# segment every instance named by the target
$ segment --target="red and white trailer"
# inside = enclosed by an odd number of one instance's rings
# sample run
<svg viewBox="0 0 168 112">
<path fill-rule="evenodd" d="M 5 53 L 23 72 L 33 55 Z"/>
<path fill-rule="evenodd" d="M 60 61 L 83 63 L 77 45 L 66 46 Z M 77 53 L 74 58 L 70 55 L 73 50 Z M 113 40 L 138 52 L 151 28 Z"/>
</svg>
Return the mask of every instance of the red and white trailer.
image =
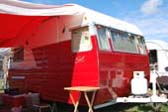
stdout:
<svg viewBox="0 0 168 112">
<path fill-rule="evenodd" d="M 68 4 L 59 6 L 51 5 L 43 5 L 27 3 L 19 1 L 12 1 L 4 0 L 0 2 L 0 47 L 12 47 L 13 57 L 10 63 L 9 74 L 8 79 L 10 88 L 18 88 L 23 92 L 27 92 L 31 91 L 40 93 L 41 97 L 46 100 L 69 103 L 69 96 L 68 92 L 64 90 L 64 87 L 79 86 L 92 86 L 102 88 L 96 93 L 94 105 L 102 104 L 118 97 L 128 96 L 131 93 L 130 84 L 134 72 L 139 71 L 143 71 L 148 80 L 150 75 L 148 56 L 143 35 L 139 29 L 134 25 L 94 11 L 75 4 Z"/>
</svg>

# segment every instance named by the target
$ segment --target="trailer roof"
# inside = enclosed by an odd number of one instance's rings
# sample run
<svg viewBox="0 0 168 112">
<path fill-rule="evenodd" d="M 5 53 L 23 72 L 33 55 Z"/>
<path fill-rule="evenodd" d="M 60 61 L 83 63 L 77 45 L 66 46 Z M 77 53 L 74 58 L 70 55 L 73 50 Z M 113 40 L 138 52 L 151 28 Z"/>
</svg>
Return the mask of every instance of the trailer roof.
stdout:
<svg viewBox="0 0 168 112">
<path fill-rule="evenodd" d="M 42 18 L 42 19 L 53 16 L 60 16 L 73 15 L 71 16 L 77 15 L 85 17 L 87 17 L 88 21 L 83 23 L 79 23 L 82 25 L 80 26 L 92 23 L 98 24 L 109 27 L 128 32 L 140 35 L 142 35 L 142 32 L 134 25 L 117 19 L 103 14 L 84 7 L 75 4 L 55 5 L 46 5 L 30 3 L 16 0 L 0 0 L 0 25 L 2 29 L 0 31 L 0 37 L 1 39 L 8 38 L 16 37 L 16 34 L 18 34 L 23 26 L 34 18 L 39 17 L 37 18 Z M 29 18 L 25 18 L 28 16 L 30 16 Z"/>
</svg>

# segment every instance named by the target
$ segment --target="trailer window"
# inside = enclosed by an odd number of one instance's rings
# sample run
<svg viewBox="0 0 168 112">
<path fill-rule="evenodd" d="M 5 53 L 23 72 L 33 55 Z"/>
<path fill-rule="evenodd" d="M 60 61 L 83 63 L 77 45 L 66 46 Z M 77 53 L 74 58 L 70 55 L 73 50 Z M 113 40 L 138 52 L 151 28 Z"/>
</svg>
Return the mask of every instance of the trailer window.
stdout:
<svg viewBox="0 0 168 112">
<path fill-rule="evenodd" d="M 150 69 L 153 70 L 158 70 L 158 64 L 157 66 L 158 61 L 157 56 L 157 51 L 155 50 L 150 50 L 149 53 L 150 65 Z"/>
<path fill-rule="evenodd" d="M 113 49 L 116 51 L 120 51 L 134 53 L 138 53 L 136 47 L 135 39 L 134 36 L 131 35 L 125 32 L 117 31 L 111 31 L 112 42 L 113 44 Z"/>
<path fill-rule="evenodd" d="M 82 27 L 84 28 L 80 28 L 73 30 L 72 31 L 72 51 L 75 52 L 79 52 L 88 51 L 92 49 L 92 45 L 91 40 L 88 29 L 88 27 Z"/>
<path fill-rule="evenodd" d="M 135 36 L 136 42 L 138 53 L 143 54 L 147 54 L 146 50 L 145 41 L 143 37 L 139 36 Z"/>
<path fill-rule="evenodd" d="M 101 50 L 111 50 L 110 47 L 107 34 L 106 28 L 101 26 L 97 26 L 97 29 L 99 41 L 99 46 Z"/>
</svg>

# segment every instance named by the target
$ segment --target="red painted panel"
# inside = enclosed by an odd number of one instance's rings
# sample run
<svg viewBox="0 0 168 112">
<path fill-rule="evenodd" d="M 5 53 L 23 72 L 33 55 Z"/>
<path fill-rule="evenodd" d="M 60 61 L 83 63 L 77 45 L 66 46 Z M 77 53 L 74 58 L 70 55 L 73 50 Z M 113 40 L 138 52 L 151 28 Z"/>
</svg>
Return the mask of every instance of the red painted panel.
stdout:
<svg viewBox="0 0 168 112">
<path fill-rule="evenodd" d="M 9 72 L 13 74 L 10 75 L 23 75 L 27 76 L 25 80 L 26 86 L 28 90 L 26 91 L 29 91 L 40 92 L 40 93 L 44 99 L 55 101 L 68 102 L 69 98 L 68 92 L 64 90 L 64 87 L 73 86 L 82 86 L 80 85 L 89 86 L 99 86 L 98 73 L 98 64 L 96 60 L 94 59 L 98 58 L 96 51 L 95 46 L 93 43 L 93 48 L 91 51 L 79 53 L 72 53 L 71 48 L 71 41 L 65 41 L 67 42 L 62 42 L 57 44 L 53 44 L 36 48 L 32 49 L 32 53 L 34 54 L 35 59 L 38 69 L 31 70 L 16 70 L 12 72 L 13 71 Z M 17 82 L 11 84 L 11 87 L 15 87 L 15 85 L 19 82 L 15 81 Z M 92 41 L 96 41 L 96 39 L 92 37 Z M 10 82 L 14 82 L 12 79 Z"/>
<path fill-rule="evenodd" d="M 130 94 L 130 83 L 133 76 L 133 71 L 145 71 L 146 78 L 149 79 L 149 67 L 148 56 L 146 55 L 133 54 L 118 52 L 109 52 L 99 51 L 99 58 L 100 82 L 100 87 L 104 88 L 103 90 L 98 92 L 98 95 L 101 95 L 102 99 L 103 98 L 102 100 L 96 99 L 97 101 L 102 103 L 103 99 L 104 99 L 105 102 L 106 100 L 114 98 L 118 96 L 126 96 Z"/>
<path fill-rule="evenodd" d="M 3 94 L 2 98 L 3 96 L 3 102 L 5 106 L 14 107 L 24 106 L 25 104 L 25 96 L 23 95 L 18 95 L 14 96 L 6 94 Z"/>
</svg>

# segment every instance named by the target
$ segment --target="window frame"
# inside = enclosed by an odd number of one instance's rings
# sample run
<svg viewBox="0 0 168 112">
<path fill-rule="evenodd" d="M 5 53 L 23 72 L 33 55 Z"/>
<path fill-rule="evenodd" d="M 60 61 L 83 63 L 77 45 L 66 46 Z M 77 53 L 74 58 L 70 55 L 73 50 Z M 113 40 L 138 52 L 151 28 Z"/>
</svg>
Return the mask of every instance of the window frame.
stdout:
<svg viewBox="0 0 168 112">
<path fill-rule="evenodd" d="M 93 49 L 93 45 L 90 33 L 89 28 L 89 26 L 82 26 L 84 27 L 79 27 L 71 29 L 71 51 L 74 53 L 87 52 L 92 50 Z M 75 39 L 72 39 L 76 37 L 73 37 L 73 33 L 76 29 L 77 30 L 85 29 L 86 27 L 88 35 L 88 36 L 90 47 L 91 48 L 87 49 L 80 50 L 80 48 L 78 50 L 74 49 L 74 45 L 73 47 L 74 43 L 73 44 L 74 40 Z M 80 47 L 80 45 L 81 45 L 80 43 L 78 47 Z"/>
<path fill-rule="evenodd" d="M 133 34 L 128 32 L 122 31 L 115 29 L 110 28 L 111 38 L 112 48 L 114 52 L 120 52 L 134 54 L 146 55 L 147 53 L 145 45 L 144 37 L 139 35 Z M 117 34 L 117 38 L 121 37 L 121 35 L 120 37 L 121 33 L 127 33 L 128 35 L 127 39 L 128 37 L 129 39 L 129 35 L 131 38 L 131 35 L 134 39 L 133 38 L 134 43 L 134 47 L 136 51 L 132 51 L 126 50 L 122 49 L 124 50 L 120 49 L 116 49 L 115 46 L 114 41 L 112 40 L 114 40 L 112 36 L 112 32 L 116 33 Z M 144 53 L 140 53 L 142 52 L 138 51 L 138 47 L 137 49 L 139 43 L 136 42 L 138 42 L 138 38 L 135 36 L 139 36 L 139 38 L 143 39 L 144 43 L 142 43 L 143 45 L 143 52 L 146 52 Z"/>
<path fill-rule="evenodd" d="M 101 25 L 96 25 L 97 34 L 98 44 L 99 50 L 102 51 L 111 52 L 112 51 L 110 41 L 109 43 L 109 38 L 108 31 L 109 33 L 109 28 L 106 27 Z M 101 27 L 105 29 L 105 34 L 106 34 L 105 38 L 106 36 L 106 41 L 107 47 L 106 45 L 107 49 L 102 48 L 102 47 L 100 43 L 100 36 L 98 31 L 99 27 Z"/>
<path fill-rule="evenodd" d="M 139 42 L 137 43 L 136 43 L 139 54 L 143 55 L 147 55 L 148 54 L 147 51 L 144 37 L 139 35 L 135 35 L 135 36 L 139 36 L 135 39 Z M 140 39 L 141 43 L 140 44 L 138 39 L 140 38 L 141 40 Z M 141 50 L 139 50 L 140 48 Z M 142 48 L 143 49 L 141 49 L 141 48 Z"/>
</svg>

